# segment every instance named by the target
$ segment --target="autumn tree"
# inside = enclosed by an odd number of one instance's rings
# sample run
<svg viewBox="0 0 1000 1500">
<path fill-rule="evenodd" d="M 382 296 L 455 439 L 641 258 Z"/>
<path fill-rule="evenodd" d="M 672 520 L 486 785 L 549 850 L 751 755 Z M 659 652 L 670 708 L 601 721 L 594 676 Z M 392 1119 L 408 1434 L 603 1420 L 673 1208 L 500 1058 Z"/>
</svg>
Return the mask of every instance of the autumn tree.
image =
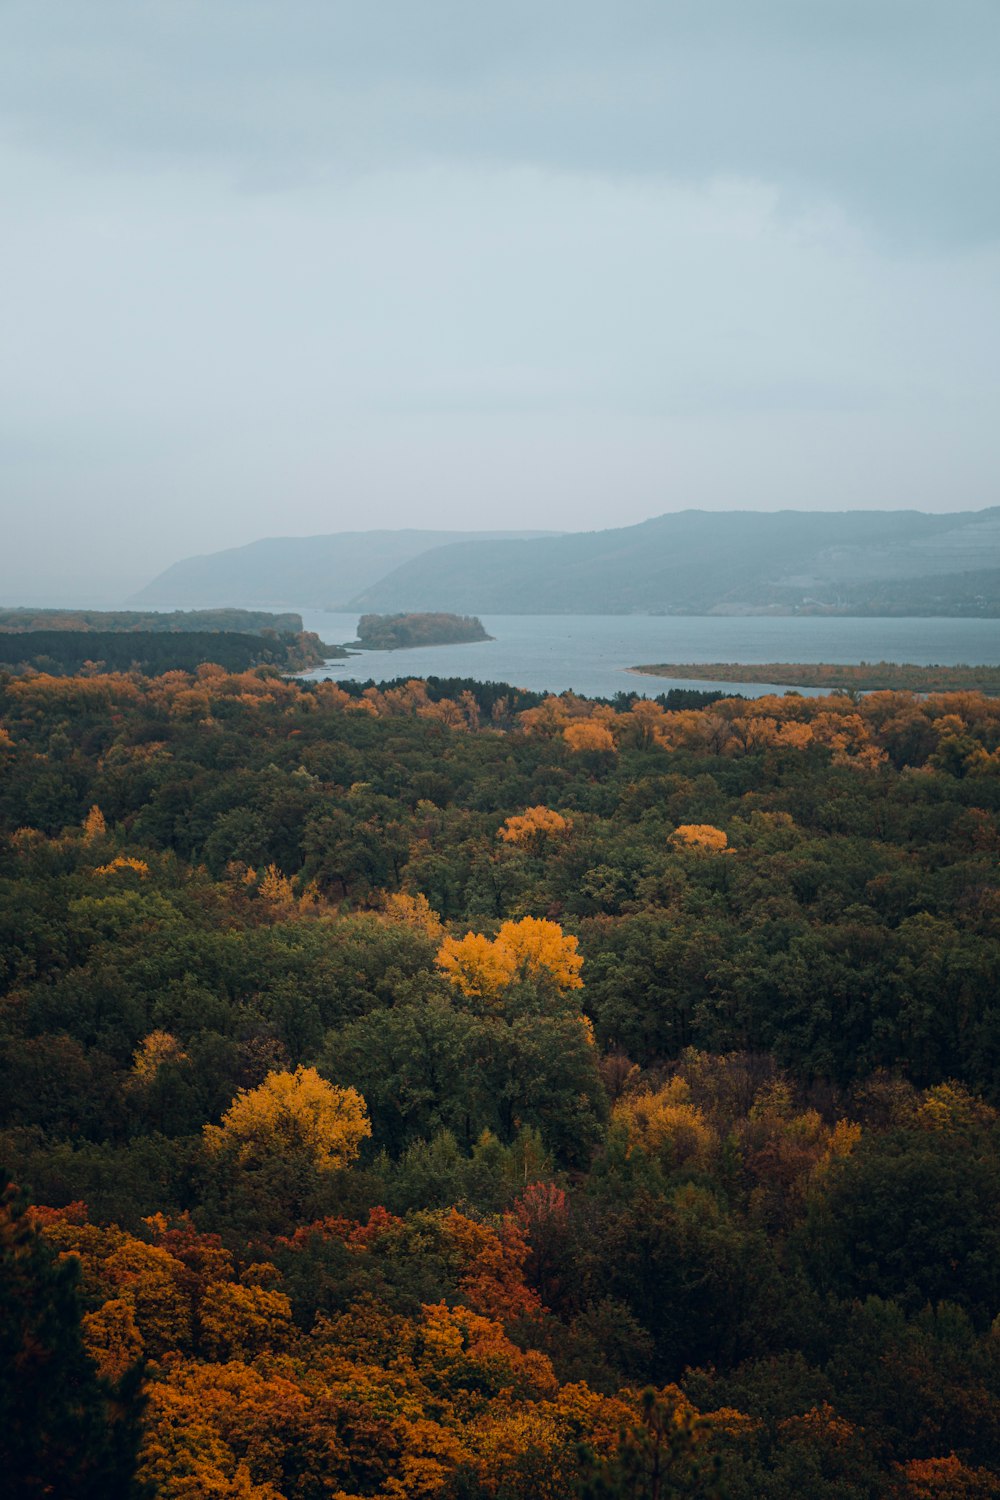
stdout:
<svg viewBox="0 0 1000 1500">
<path fill-rule="evenodd" d="M 139 1409 L 138 1366 L 126 1371 L 120 1363 L 107 1371 L 123 1377 L 115 1387 L 99 1379 L 97 1368 L 85 1349 L 78 1296 L 79 1264 L 75 1259 L 58 1259 L 36 1227 L 18 1190 L 8 1184 L 0 1202 L 0 1470 L 3 1492 L 13 1500 L 40 1500 L 44 1497 L 72 1496 L 74 1500 L 127 1500 L 140 1494 L 133 1481 Z"/>
<path fill-rule="evenodd" d="M 497 942 L 481 934 L 469 932 L 461 940 L 446 935 L 436 956 L 436 963 L 453 986 L 469 998 L 486 1000 L 496 998 L 514 978 L 515 966 L 512 954 Z"/>
<path fill-rule="evenodd" d="M 670 841 L 675 847 L 702 850 L 710 853 L 723 852 L 728 846 L 728 837 L 723 830 L 708 824 L 683 824 L 678 826 L 670 837 Z"/>
<path fill-rule="evenodd" d="M 94 803 L 90 808 L 83 822 L 83 835 L 85 842 L 90 843 L 99 841 L 104 839 L 107 831 L 105 818 L 101 808 Z"/>
<path fill-rule="evenodd" d="M 388 893 L 382 901 L 381 912 L 387 921 L 410 929 L 436 942 L 440 942 L 443 936 L 443 927 L 438 913 L 433 910 L 426 896 L 421 893 L 413 895 L 404 892 Z"/>
<path fill-rule="evenodd" d="M 502 924 L 495 940 L 469 932 L 463 939 L 445 938 L 437 955 L 437 964 L 455 987 L 471 998 L 492 1000 L 517 978 L 553 984 L 559 992 L 582 988 L 581 970 L 583 962 L 575 936 L 564 934 L 559 924 L 548 920 L 528 917 Z"/>
<path fill-rule="evenodd" d="M 543 805 L 526 808 L 523 814 L 509 816 L 501 826 L 498 836 L 504 843 L 533 852 L 539 852 L 548 842 L 565 836 L 571 826 L 570 821 L 561 814 Z"/>
<path fill-rule="evenodd" d="M 286 1154 L 306 1156 L 318 1171 L 329 1172 L 346 1166 L 357 1156 L 362 1142 L 371 1132 L 364 1099 L 354 1088 L 331 1085 L 314 1069 L 300 1066 L 293 1072 L 271 1072 L 256 1089 L 240 1090 L 218 1125 L 204 1126 L 205 1143 L 211 1153 L 232 1149 L 240 1163 L 248 1164 Z"/>
<path fill-rule="evenodd" d="M 640 1149 L 651 1157 L 667 1151 L 673 1164 L 688 1163 L 697 1169 L 708 1167 L 719 1146 L 718 1136 L 697 1106 L 691 1103 L 689 1085 L 680 1077 L 675 1077 L 660 1089 L 628 1092 L 614 1106 L 612 1120 L 626 1130 L 630 1150 Z"/>
<path fill-rule="evenodd" d="M 607 725 L 590 719 L 567 724 L 563 730 L 563 739 L 570 750 L 575 753 L 588 752 L 614 752 L 616 748 L 614 737 Z"/>
<path fill-rule="evenodd" d="M 586 1500 L 669 1500 L 673 1497 L 696 1496 L 704 1500 L 722 1500 L 721 1464 L 708 1446 L 711 1426 L 674 1385 L 658 1391 L 649 1387 L 640 1394 L 638 1418 L 622 1433 L 616 1458 L 594 1466 L 577 1491 Z"/>
</svg>

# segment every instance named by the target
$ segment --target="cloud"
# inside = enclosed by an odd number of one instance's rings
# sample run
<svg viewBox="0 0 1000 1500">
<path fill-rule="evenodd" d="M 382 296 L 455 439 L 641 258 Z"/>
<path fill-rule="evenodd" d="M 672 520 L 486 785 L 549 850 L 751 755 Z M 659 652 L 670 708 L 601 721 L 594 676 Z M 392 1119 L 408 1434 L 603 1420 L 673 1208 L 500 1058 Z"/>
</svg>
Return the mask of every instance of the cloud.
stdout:
<svg viewBox="0 0 1000 1500">
<path fill-rule="evenodd" d="M 695 0 L 509 4 L 194 0 L 9 0 L 0 10 L 0 458 L 5 544 L 0 591 L 85 574 L 124 594 L 179 556 L 282 532 L 304 534 L 368 525 L 601 527 L 688 505 L 972 507 L 996 502 L 1000 465 L 992 435 L 1000 385 L 996 338 L 1000 275 L 995 179 L 997 6 L 933 0 Z"/>
<path fill-rule="evenodd" d="M 503 6 L 474 6 L 463 0 L 383 0 L 368 6 L 342 0 L 148 0 L 88 0 L 9 0 L 0 23 L 0 90 L 8 136 L 72 160 L 142 162 L 151 170 L 185 162 L 226 173 L 249 190 L 264 190 L 327 175 L 433 162 L 536 167 L 562 172 L 658 175 L 691 183 L 722 175 L 774 182 L 791 197 L 830 198 L 889 236 L 928 242 L 988 239 L 1000 228 L 1000 200 L 985 187 L 996 175 L 1000 120 L 1000 10 L 989 0 L 840 0 L 834 5 L 795 0 L 552 0 L 508 0 Z"/>
</svg>

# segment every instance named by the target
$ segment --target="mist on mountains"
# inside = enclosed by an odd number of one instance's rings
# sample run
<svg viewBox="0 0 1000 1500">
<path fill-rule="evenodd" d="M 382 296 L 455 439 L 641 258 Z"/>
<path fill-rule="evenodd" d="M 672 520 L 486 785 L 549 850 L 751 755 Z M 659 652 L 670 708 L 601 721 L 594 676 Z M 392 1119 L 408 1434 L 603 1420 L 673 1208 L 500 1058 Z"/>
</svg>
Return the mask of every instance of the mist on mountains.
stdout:
<svg viewBox="0 0 1000 1500">
<path fill-rule="evenodd" d="M 1000 613 L 1000 507 L 943 516 L 914 511 L 726 513 L 686 511 L 615 529 L 554 535 L 514 533 L 358 532 L 305 539 L 276 538 L 175 564 L 136 595 L 136 603 L 199 606 L 248 605 L 501 614 L 741 613 L 759 611 L 894 615 L 988 615 Z"/>
</svg>

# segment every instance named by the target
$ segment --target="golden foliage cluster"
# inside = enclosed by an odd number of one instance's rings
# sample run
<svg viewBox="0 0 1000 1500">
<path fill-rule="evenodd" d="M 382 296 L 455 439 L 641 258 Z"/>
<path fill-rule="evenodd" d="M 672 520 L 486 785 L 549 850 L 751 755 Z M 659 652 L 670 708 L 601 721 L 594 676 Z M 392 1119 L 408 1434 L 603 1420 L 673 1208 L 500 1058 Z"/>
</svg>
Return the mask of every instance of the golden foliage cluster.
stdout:
<svg viewBox="0 0 1000 1500">
<path fill-rule="evenodd" d="M 558 923 L 527 916 L 518 922 L 509 921 L 502 924 L 495 940 L 469 931 L 461 940 L 446 935 L 438 952 L 436 962 L 449 981 L 465 996 L 486 1001 L 496 1000 L 517 978 L 550 983 L 560 992 L 582 988 L 580 973 L 583 963 L 575 936 L 564 934 Z"/>
<path fill-rule="evenodd" d="M 247 1164 L 285 1155 L 304 1154 L 320 1172 L 340 1169 L 356 1157 L 362 1142 L 371 1132 L 365 1101 L 355 1089 L 338 1087 L 327 1082 L 315 1069 L 300 1066 L 293 1071 L 271 1072 L 257 1088 L 240 1091 L 218 1125 L 204 1126 L 205 1145 L 212 1151 L 233 1150 L 239 1162 Z"/>
<path fill-rule="evenodd" d="M 870 692 L 857 699 L 838 692 L 816 697 L 769 694 L 751 700 L 722 698 L 703 709 L 668 710 L 651 700 L 640 699 L 623 712 L 568 693 L 547 696 L 539 706 L 514 714 L 500 699 L 486 724 L 473 695 L 466 690 L 453 699 L 432 700 L 426 683 L 416 678 L 394 688 L 369 688 L 356 698 L 330 680 L 303 685 L 262 667 L 235 674 L 208 663 L 193 673 L 174 671 L 149 679 L 135 673 L 98 673 L 66 677 L 35 673 L 13 678 L 6 688 L 14 706 L 10 720 L 39 718 L 56 706 L 65 713 L 116 716 L 135 706 L 170 719 L 190 720 L 210 728 L 221 712 L 279 712 L 291 719 L 324 709 L 389 718 L 412 717 L 430 719 L 449 729 L 467 732 L 510 730 L 562 742 L 570 753 L 608 754 L 634 746 L 729 756 L 825 751 L 836 764 L 876 771 L 898 747 L 914 740 L 925 746 L 920 759 L 954 766 L 971 775 L 1000 775 L 1000 700 L 967 690 L 924 694 L 895 690 Z M 10 727 L 3 726 L 3 745 L 14 748 Z M 150 753 L 169 755 L 165 739 Z M 95 828 L 90 836 L 103 836 L 104 829 Z"/>
<path fill-rule="evenodd" d="M 689 825 L 679 825 L 670 836 L 670 842 L 680 848 L 692 848 L 711 853 L 723 852 L 727 849 L 728 837 L 725 832 L 712 825 L 702 824 L 691 824 Z"/>
<path fill-rule="evenodd" d="M 500 828 L 498 837 L 507 844 L 537 852 L 550 841 L 566 836 L 571 827 L 571 821 L 561 814 L 543 805 L 538 805 L 526 809 L 524 813 L 508 817 Z"/>
</svg>

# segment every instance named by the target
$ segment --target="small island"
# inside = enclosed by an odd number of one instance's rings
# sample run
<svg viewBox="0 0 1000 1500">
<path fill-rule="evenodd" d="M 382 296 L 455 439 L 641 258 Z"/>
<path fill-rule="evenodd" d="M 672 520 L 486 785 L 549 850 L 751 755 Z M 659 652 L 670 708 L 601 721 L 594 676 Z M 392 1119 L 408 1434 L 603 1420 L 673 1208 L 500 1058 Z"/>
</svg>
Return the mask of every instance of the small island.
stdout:
<svg viewBox="0 0 1000 1500">
<path fill-rule="evenodd" d="M 477 617 L 445 613 L 415 613 L 365 614 L 359 620 L 357 641 L 351 644 L 366 650 L 383 650 L 388 651 L 411 647 L 478 642 L 492 640 Z"/>
<path fill-rule="evenodd" d="M 951 666 L 906 664 L 881 661 L 876 663 L 840 664 L 816 663 L 693 663 L 683 664 L 670 663 L 635 666 L 629 670 L 637 673 L 674 679 L 750 683 L 772 683 L 779 686 L 822 689 L 829 691 L 861 691 L 896 690 L 918 692 L 972 691 L 995 695 L 1000 694 L 1000 666 Z"/>
</svg>

